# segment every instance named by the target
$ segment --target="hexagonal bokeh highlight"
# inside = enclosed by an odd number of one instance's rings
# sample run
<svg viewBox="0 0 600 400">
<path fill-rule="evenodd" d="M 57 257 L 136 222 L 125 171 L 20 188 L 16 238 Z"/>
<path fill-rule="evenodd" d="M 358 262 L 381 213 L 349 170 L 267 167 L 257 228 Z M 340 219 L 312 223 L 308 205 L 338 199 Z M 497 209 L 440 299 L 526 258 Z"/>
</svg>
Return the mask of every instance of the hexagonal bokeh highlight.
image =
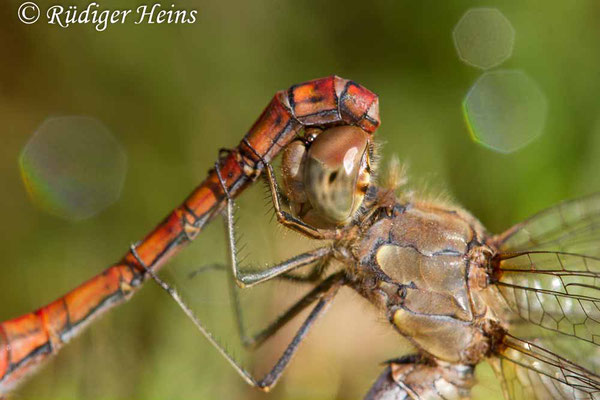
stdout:
<svg viewBox="0 0 600 400">
<path fill-rule="evenodd" d="M 453 30 L 453 37 L 456 50 L 460 59 L 467 64 L 483 69 L 488 69 L 499 65 L 511 56 L 514 44 L 515 32 L 509 20 L 498 10 L 494 8 L 474 8 L 468 10 L 461 18 Z"/>
<path fill-rule="evenodd" d="M 477 142 L 493 150 L 504 153 L 510 153 L 522 148 L 531 142 L 542 133 L 547 113 L 547 101 L 545 96 L 534 81 L 526 74 L 519 70 L 485 72 L 470 89 L 463 102 L 463 111 L 468 128 L 473 139 Z"/>
<path fill-rule="evenodd" d="M 101 122 L 94 118 L 77 116 L 49 118 L 39 127 L 22 150 L 19 160 L 21 175 L 27 191 L 34 204 L 44 211 L 56 216 L 75 221 L 91 217 L 115 202 L 119 197 L 125 180 L 127 165 L 127 157 L 122 147 Z"/>
</svg>

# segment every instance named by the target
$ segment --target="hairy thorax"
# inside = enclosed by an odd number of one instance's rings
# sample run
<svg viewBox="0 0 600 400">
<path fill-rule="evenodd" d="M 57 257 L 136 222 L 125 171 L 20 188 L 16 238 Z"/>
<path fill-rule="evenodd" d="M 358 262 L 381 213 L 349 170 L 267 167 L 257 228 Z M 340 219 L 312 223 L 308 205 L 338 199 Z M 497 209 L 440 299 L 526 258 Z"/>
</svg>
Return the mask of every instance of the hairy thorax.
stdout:
<svg viewBox="0 0 600 400">
<path fill-rule="evenodd" d="M 452 363 L 475 364 L 490 353 L 503 329 L 485 303 L 483 294 L 487 289 L 485 272 L 493 250 L 485 244 L 485 231 L 477 220 L 464 211 L 428 203 L 411 203 L 404 205 L 396 205 L 390 210 L 379 214 L 354 248 L 358 266 L 351 274 L 356 283 L 355 288 L 378 307 L 385 311 L 390 321 L 399 332 L 410 340 L 422 351 L 438 359 Z"/>
</svg>

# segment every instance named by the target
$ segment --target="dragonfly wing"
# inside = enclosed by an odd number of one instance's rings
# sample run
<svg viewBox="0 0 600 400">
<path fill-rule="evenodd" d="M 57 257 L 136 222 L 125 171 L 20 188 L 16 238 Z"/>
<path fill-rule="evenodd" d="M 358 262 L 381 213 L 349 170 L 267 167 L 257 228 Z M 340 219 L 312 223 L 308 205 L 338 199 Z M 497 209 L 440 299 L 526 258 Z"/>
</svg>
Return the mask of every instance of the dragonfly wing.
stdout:
<svg viewBox="0 0 600 400">
<path fill-rule="evenodd" d="M 507 348 L 492 363 L 498 375 L 502 377 L 505 396 L 511 399 L 543 399 L 547 398 L 568 399 L 600 399 L 600 379 L 598 375 L 600 354 L 600 192 L 580 199 L 564 202 L 537 214 L 492 239 L 498 251 L 492 262 L 493 282 L 511 310 L 521 318 L 509 318 L 511 335 L 507 336 Z M 533 338 L 528 341 L 513 337 Z M 570 357 L 575 363 L 557 354 Z"/>
<path fill-rule="evenodd" d="M 538 251 L 527 251 L 522 253 L 498 255 L 494 266 L 495 284 L 511 309 L 522 318 L 537 326 L 600 346 L 600 258 L 560 252 Z"/>
<path fill-rule="evenodd" d="M 498 356 L 490 360 L 493 368 L 500 379 L 504 394 L 507 399 L 514 400 L 576 399 L 587 400 L 600 400 L 600 377 L 580 366 L 555 354 L 532 342 L 525 341 L 509 335 L 504 340 L 505 348 Z"/>
<path fill-rule="evenodd" d="M 525 321 L 542 328 L 547 332 L 535 332 L 537 337 L 543 335 L 544 341 L 552 344 L 551 349 L 564 354 L 580 355 L 590 351 L 597 352 L 600 345 L 600 192 L 579 199 L 563 202 L 539 213 L 492 239 L 498 251 L 493 261 L 493 273 L 496 286 L 510 308 Z M 565 346 L 570 336 L 580 339 Z M 596 370 L 598 366 L 589 361 L 586 366 Z M 511 326 L 527 325 L 513 320 Z M 580 343 L 585 342 L 592 346 L 586 346 Z M 524 332 L 531 337 L 531 332 Z"/>
<path fill-rule="evenodd" d="M 600 256 L 600 193 L 595 193 L 578 199 L 566 201 L 538 213 L 526 220 L 516 225 L 494 238 L 493 242 L 500 252 L 516 252 L 530 250 L 550 250 L 581 254 L 592 256 Z"/>
</svg>

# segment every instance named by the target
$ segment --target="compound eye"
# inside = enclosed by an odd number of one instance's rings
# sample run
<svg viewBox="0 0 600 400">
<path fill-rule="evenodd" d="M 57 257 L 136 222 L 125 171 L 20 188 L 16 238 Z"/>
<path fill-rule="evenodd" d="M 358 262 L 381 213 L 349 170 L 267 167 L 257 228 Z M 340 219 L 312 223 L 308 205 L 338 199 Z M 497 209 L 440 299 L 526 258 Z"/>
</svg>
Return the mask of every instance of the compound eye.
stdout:
<svg viewBox="0 0 600 400">
<path fill-rule="evenodd" d="M 304 172 L 304 185 L 308 199 L 313 208 L 327 221 L 336 224 L 344 224 L 350 220 L 363 201 L 366 189 L 364 175 L 367 174 L 369 135 L 360 128 L 351 126 L 343 126 L 329 129 L 318 135 L 308 150 Z"/>
</svg>

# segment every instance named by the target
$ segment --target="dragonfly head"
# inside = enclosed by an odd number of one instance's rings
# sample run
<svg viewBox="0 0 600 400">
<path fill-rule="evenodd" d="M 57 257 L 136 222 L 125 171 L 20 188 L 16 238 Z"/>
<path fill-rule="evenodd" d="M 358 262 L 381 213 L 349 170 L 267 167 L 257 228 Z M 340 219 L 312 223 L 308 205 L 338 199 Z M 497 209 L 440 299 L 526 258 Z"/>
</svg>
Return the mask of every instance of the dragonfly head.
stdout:
<svg viewBox="0 0 600 400">
<path fill-rule="evenodd" d="M 296 140 L 289 144 L 283 152 L 282 165 L 284 188 L 295 216 L 312 225 L 319 227 L 326 227 L 346 225 L 351 221 L 364 201 L 371 179 L 371 162 L 373 155 L 373 147 L 369 134 L 356 126 L 339 126 L 322 131 L 313 129 L 308 131 L 305 137 Z"/>
</svg>

